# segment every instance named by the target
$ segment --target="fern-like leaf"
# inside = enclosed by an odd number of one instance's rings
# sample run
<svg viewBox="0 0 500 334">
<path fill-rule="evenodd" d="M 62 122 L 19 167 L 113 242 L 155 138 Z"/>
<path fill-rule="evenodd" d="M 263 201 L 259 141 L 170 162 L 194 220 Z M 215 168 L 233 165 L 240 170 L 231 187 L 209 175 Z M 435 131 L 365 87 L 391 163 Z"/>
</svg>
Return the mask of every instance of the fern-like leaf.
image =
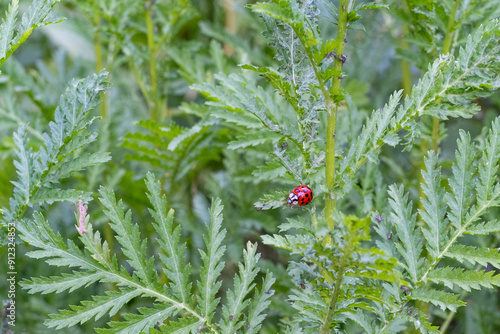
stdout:
<svg viewBox="0 0 500 334">
<path fill-rule="evenodd" d="M 157 287 L 157 275 L 154 266 L 154 261 L 153 257 L 147 258 L 147 239 L 141 239 L 138 224 L 132 224 L 132 218 L 130 210 L 125 213 L 123 203 L 120 199 L 117 203 L 113 192 L 103 187 L 99 188 L 100 200 L 105 207 L 104 213 L 111 221 L 110 225 L 117 234 L 116 238 L 122 246 L 123 254 L 129 259 L 128 263 L 135 269 L 134 273 L 146 287 Z"/>
<path fill-rule="evenodd" d="M 477 263 L 485 266 L 489 263 L 495 267 L 500 269 L 500 252 L 496 249 L 482 248 L 470 246 L 466 246 L 458 244 L 455 244 L 447 251 L 446 256 L 457 259 L 458 261 L 462 262 L 466 260 L 472 264 L 476 264 Z"/>
<path fill-rule="evenodd" d="M 440 290 L 432 289 L 413 289 L 411 293 L 411 298 L 417 300 L 418 300 L 438 306 L 444 311 L 447 309 L 451 310 L 452 312 L 456 312 L 457 307 L 466 306 L 466 302 L 460 301 L 460 296 L 452 293 L 448 293 Z"/>
<path fill-rule="evenodd" d="M 428 245 L 428 250 L 433 257 L 437 257 L 441 250 L 441 246 L 446 236 L 445 230 L 447 225 L 447 220 L 444 219 L 446 212 L 446 205 L 443 201 L 445 190 L 440 186 L 441 176 L 441 168 L 435 168 L 438 162 L 438 156 L 431 150 L 428 157 L 424 159 L 426 171 L 422 171 L 422 178 L 425 183 L 422 186 L 422 190 L 425 196 L 421 201 L 423 210 L 419 209 L 420 216 L 426 224 L 422 229 L 422 233 L 426 240 Z"/>
<path fill-rule="evenodd" d="M 174 317 L 178 310 L 174 306 L 166 307 L 163 305 L 155 305 L 155 308 L 150 308 L 142 307 L 138 308 L 139 314 L 134 314 L 128 313 L 123 315 L 126 321 L 113 321 L 109 323 L 110 328 L 100 329 L 96 329 L 96 332 L 100 334 L 135 334 L 144 332 L 148 333 L 150 328 L 170 317 Z"/>
<path fill-rule="evenodd" d="M 38 293 L 46 294 L 54 292 L 59 293 L 67 290 L 71 292 L 81 287 L 85 287 L 102 279 L 105 277 L 102 273 L 98 272 L 93 273 L 81 272 L 76 271 L 70 274 L 63 273 L 61 276 L 57 276 L 33 278 L 32 280 L 25 280 L 20 283 L 21 287 L 27 290 L 29 294 Z"/>
<path fill-rule="evenodd" d="M 418 273 L 423 263 L 423 260 L 420 256 L 422 249 L 422 237 L 416 227 L 416 215 L 411 213 L 412 207 L 411 202 L 408 201 L 408 194 L 404 194 L 403 187 L 391 185 L 389 188 L 389 203 L 393 210 L 389 217 L 396 229 L 397 236 L 401 242 L 396 244 L 397 249 L 405 261 L 405 265 L 404 265 L 414 283 L 417 281 Z"/>
<path fill-rule="evenodd" d="M 248 312 L 248 317 L 249 321 L 246 327 L 247 329 L 246 334 L 258 333 L 262 322 L 265 318 L 263 312 L 267 309 L 271 302 L 269 299 L 275 293 L 271 288 L 275 281 L 275 279 L 271 273 L 267 272 L 265 277 L 263 281 L 262 287 L 260 291 L 256 291 L 252 299 Z"/>
<path fill-rule="evenodd" d="M 141 290 L 127 289 L 129 290 L 113 291 L 106 292 L 106 296 L 93 296 L 93 300 L 86 301 L 82 301 L 80 306 L 70 306 L 71 310 L 61 310 L 59 314 L 52 314 L 48 316 L 51 318 L 43 323 L 50 328 L 60 329 L 65 327 L 69 327 L 79 323 L 83 323 L 95 317 L 96 320 L 107 314 L 114 315 L 127 303 L 133 298 L 141 295 Z"/>
<path fill-rule="evenodd" d="M 493 193 L 496 192 L 494 188 L 497 174 L 499 168 L 498 163 L 500 156 L 500 118 L 496 118 L 493 122 L 486 141 L 486 146 L 481 159 L 481 163 L 478 168 L 479 174 L 479 180 L 477 188 L 477 199 L 479 204 L 485 203 L 490 200 Z"/>
<path fill-rule="evenodd" d="M 161 247 L 165 250 L 166 254 L 160 254 L 160 258 L 165 267 L 163 270 L 171 282 L 169 286 L 173 289 L 174 296 L 187 305 L 192 305 L 192 300 L 190 296 L 191 285 L 188 280 L 191 266 L 184 263 L 184 258 L 186 251 L 186 244 L 179 245 L 181 231 L 180 226 L 174 227 L 173 218 L 174 212 L 172 209 L 167 213 L 166 195 L 161 195 L 161 186 L 159 181 L 156 181 L 153 174 L 148 173 L 146 183 L 149 192 L 147 195 L 153 206 L 149 211 L 155 221 L 153 225 L 159 236 L 158 241 Z"/>
<path fill-rule="evenodd" d="M 456 285 L 469 292 L 472 289 L 479 289 L 482 287 L 492 288 L 494 286 L 500 286 L 500 275 L 493 276 L 494 272 L 490 271 L 490 272 L 467 270 L 459 268 L 443 267 L 445 268 L 437 268 L 430 272 L 428 276 L 429 280 L 434 282 L 443 284 L 451 289 Z"/>
<path fill-rule="evenodd" d="M 11 43 L 13 39 L 14 32 L 17 15 L 19 4 L 19 0 L 12 0 L 11 4 L 10 4 L 6 13 L 6 16 L 0 26 L 0 59 L 5 58 L 8 51 L 10 51 Z"/>
<path fill-rule="evenodd" d="M 475 151 L 470 139 L 470 135 L 461 129 L 458 144 L 458 149 L 456 152 L 456 162 L 454 162 L 452 167 L 453 177 L 450 179 L 449 184 L 452 191 L 446 195 L 446 199 L 450 208 L 448 216 L 451 223 L 456 229 L 460 229 L 464 223 L 464 219 L 472 200 L 471 195 L 473 184 L 473 175 L 475 171 L 473 164 L 475 156 Z"/>
<path fill-rule="evenodd" d="M 160 333 L 169 334 L 191 334 L 200 333 L 200 331 L 203 327 L 201 322 L 195 318 L 182 318 L 177 321 L 172 321 L 167 325 L 163 325 L 159 326 L 160 331 L 153 329 L 150 330 L 150 334 L 162 334 Z"/>
<path fill-rule="evenodd" d="M 207 233 L 204 237 L 206 251 L 200 250 L 201 257 L 203 264 L 200 274 L 200 280 L 198 284 L 201 295 L 198 303 L 200 312 L 205 318 L 211 318 L 216 308 L 219 303 L 220 299 L 215 297 L 221 287 L 222 281 L 216 282 L 224 266 L 224 262 L 221 260 L 226 247 L 222 242 L 226 234 L 226 229 L 221 230 L 222 222 L 222 207 L 220 198 L 212 201 L 212 206 L 210 210 L 210 221 Z"/>
<path fill-rule="evenodd" d="M 257 245 L 248 241 L 246 251 L 244 251 L 244 263 L 239 263 L 239 274 L 234 279 L 234 289 L 227 292 L 227 303 L 224 305 L 222 310 L 223 320 L 220 327 L 221 333 L 230 334 L 234 333 L 244 326 L 246 317 L 242 317 L 243 311 L 251 301 L 245 298 L 250 291 L 254 288 L 255 284 L 253 281 L 258 272 L 256 265 L 261 254 L 256 254 Z"/>
</svg>

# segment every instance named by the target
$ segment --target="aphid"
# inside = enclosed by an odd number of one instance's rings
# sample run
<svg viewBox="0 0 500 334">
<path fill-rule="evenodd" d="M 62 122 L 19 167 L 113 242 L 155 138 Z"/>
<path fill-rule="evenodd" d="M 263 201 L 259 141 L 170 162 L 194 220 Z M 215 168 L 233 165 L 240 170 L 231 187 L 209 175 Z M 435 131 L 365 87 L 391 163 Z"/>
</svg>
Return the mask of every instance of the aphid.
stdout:
<svg viewBox="0 0 500 334">
<path fill-rule="evenodd" d="M 304 206 L 308 204 L 312 201 L 313 197 L 313 192 L 311 188 L 307 186 L 303 185 L 301 185 L 297 187 L 293 189 L 293 190 L 289 195 L 287 202 L 288 205 L 295 206 L 299 205 L 300 206 Z"/>
</svg>

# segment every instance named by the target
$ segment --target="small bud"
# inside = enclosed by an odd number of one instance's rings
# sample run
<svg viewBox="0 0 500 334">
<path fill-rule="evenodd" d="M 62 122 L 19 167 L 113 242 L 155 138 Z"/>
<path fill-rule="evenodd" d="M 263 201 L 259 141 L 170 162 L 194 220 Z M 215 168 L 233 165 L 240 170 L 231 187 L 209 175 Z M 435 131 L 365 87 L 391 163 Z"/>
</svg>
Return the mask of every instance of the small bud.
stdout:
<svg viewBox="0 0 500 334">
<path fill-rule="evenodd" d="M 392 237 L 392 233 L 388 233 L 387 235 L 387 239 L 390 240 Z"/>
<path fill-rule="evenodd" d="M 403 285 L 404 286 L 402 286 L 399 288 L 405 292 L 408 292 L 409 290 L 409 288 L 408 287 Z"/>
<path fill-rule="evenodd" d="M 230 321 L 234 320 L 233 319 L 233 315 L 230 315 L 229 318 Z"/>
<path fill-rule="evenodd" d="M 409 309 L 407 312 L 408 315 L 411 315 L 413 310 L 414 309 Z"/>
<path fill-rule="evenodd" d="M 378 215 L 374 218 L 379 222 L 381 222 L 382 221 L 382 217 L 379 215 Z"/>
<path fill-rule="evenodd" d="M 342 61 L 344 64 L 346 62 L 347 58 L 347 56 L 346 55 L 342 55 L 337 58 Z"/>
<path fill-rule="evenodd" d="M 79 219 L 79 226 L 77 227 L 77 231 L 82 235 L 86 232 L 85 229 L 85 217 L 87 210 L 87 208 L 86 208 L 81 200 L 78 201 Z"/>
<path fill-rule="evenodd" d="M 247 323 L 247 329 L 250 329 L 250 325 L 251 324 Z"/>
</svg>

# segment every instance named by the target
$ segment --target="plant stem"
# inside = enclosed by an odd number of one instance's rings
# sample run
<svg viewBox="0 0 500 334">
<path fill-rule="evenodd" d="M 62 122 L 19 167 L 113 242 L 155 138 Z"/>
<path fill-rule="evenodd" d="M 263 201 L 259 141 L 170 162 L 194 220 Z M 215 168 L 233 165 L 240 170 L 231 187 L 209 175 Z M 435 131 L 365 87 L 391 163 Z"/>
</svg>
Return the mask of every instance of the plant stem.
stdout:
<svg viewBox="0 0 500 334">
<path fill-rule="evenodd" d="M 100 24 L 101 18 L 97 10 L 95 10 L 93 18 L 93 23 L 95 28 L 94 39 L 95 57 L 95 61 L 96 73 L 100 72 L 103 68 L 102 53 L 101 37 L 100 30 Z M 102 102 L 100 106 L 101 113 L 101 117 L 106 120 L 107 116 L 107 95 L 101 93 L 101 98 Z"/>
<path fill-rule="evenodd" d="M 333 317 L 340 292 L 343 279 L 348 260 L 351 253 L 350 244 L 351 240 L 348 240 L 348 244 L 345 249 L 337 272 L 337 278 L 335 282 L 335 286 L 333 295 L 329 305 L 327 316 L 325 320 L 321 326 L 318 333 L 321 334 L 328 334 L 331 332 L 330 327 Z"/>
<path fill-rule="evenodd" d="M 233 7 L 234 6 L 233 1 L 235 0 L 224 0 L 225 20 L 225 27 L 227 32 L 231 34 L 235 34 L 237 29 L 237 17 L 235 11 Z M 224 54 L 228 57 L 232 56 L 234 49 L 232 45 L 226 43 L 223 44 Z"/>
<path fill-rule="evenodd" d="M 325 196 L 325 218 L 330 230 L 334 230 L 334 221 L 332 216 L 336 205 L 336 198 L 332 192 L 335 184 L 335 143 L 336 121 L 338 106 L 334 101 L 336 97 L 341 95 L 341 77 L 334 77 L 332 80 L 332 86 L 328 98 L 325 96 L 327 111 L 326 149 L 325 184 L 328 190 Z M 338 21 L 337 40 L 339 44 L 336 50 L 338 57 L 342 56 L 344 52 L 345 42 L 345 38 L 347 27 L 348 0 L 340 0 L 339 7 Z M 343 64 L 342 59 L 336 58 L 334 68 L 336 72 L 341 73 Z"/>
<path fill-rule="evenodd" d="M 149 57 L 150 82 L 152 99 L 149 104 L 151 116 L 150 115 L 151 120 L 158 122 L 160 119 L 158 96 L 157 77 L 156 64 L 154 36 L 154 28 L 152 14 L 153 14 L 152 5 L 152 1 L 148 1 L 146 4 L 146 8 L 145 17 L 147 29 L 147 41 Z"/>
<path fill-rule="evenodd" d="M 447 54 L 450 52 L 452 39 L 455 31 L 455 24 L 456 16 L 460 2 L 461 1 L 455 0 L 449 19 L 446 33 L 442 51 L 442 54 Z M 439 119 L 435 118 L 433 119 L 432 138 L 432 148 L 437 154 L 439 142 Z"/>
<path fill-rule="evenodd" d="M 402 84 L 405 94 L 409 96 L 411 93 L 412 87 L 412 83 L 411 70 L 410 63 L 406 60 L 403 59 L 401 62 L 402 80 Z M 409 34 L 409 30 L 407 25 L 403 25 L 402 28 L 400 39 L 401 48 L 405 50 L 409 49 L 409 44 L 403 37 Z M 408 4 L 404 0 L 402 4 L 404 12 L 408 13 L 410 9 L 408 8 Z"/>
</svg>

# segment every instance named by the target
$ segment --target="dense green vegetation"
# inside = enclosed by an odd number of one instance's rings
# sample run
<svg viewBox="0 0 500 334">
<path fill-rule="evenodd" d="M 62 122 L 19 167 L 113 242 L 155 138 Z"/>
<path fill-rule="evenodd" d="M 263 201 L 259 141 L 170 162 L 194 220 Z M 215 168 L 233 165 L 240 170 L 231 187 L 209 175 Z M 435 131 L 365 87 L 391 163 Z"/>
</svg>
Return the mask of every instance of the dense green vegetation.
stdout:
<svg viewBox="0 0 500 334">
<path fill-rule="evenodd" d="M 0 39 L 0 295 L 0 333 L 494 333 L 499 331 L 500 231 L 499 209 L 500 109 L 500 1 L 430 0 L 381 1 L 343 0 L 208 1 L 192 0 L 71 0 L 15 0 L 1 4 Z M 291 191 L 298 185 L 308 185 L 315 194 L 308 205 L 286 205 Z"/>
</svg>

